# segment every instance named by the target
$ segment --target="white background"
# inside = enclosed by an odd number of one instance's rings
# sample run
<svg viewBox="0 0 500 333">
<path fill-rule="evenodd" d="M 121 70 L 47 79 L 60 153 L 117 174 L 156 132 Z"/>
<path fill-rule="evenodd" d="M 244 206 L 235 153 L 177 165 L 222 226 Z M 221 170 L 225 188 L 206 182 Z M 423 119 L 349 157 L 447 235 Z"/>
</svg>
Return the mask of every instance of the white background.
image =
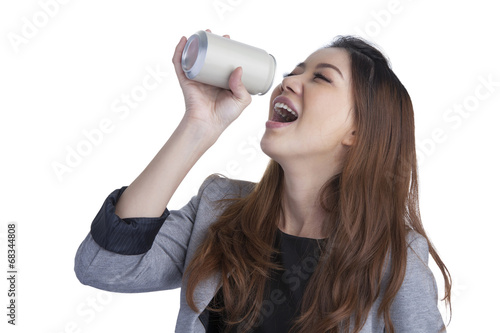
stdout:
<svg viewBox="0 0 500 333">
<path fill-rule="evenodd" d="M 171 66 L 171 57 L 179 38 L 210 27 L 217 34 L 230 34 L 233 39 L 265 49 L 277 58 L 276 85 L 283 74 L 338 34 L 360 34 L 378 44 L 389 57 L 394 70 L 409 91 L 414 103 L 419 154 L 421 209 L 425 228 L 454 277 L 453 316 L 448 332 L 499 332 L 497 321 L 499 311 L 498 262 L 498 169 L 500 79 L 498 35 L 498 13 L 487 0 L 465 2 L 420 0 L 334 1 L 299 1 L 295 2 L 254 0 L 161 1 L 157 0 L 125 1 L 24 1 L 2 1 L 0 8 L 0 99 L 1 187 L 0 208 L 1 276 L 7 275 L 6 242 L 7 222 L 18 222 L 18 326 L 6 324 L 7 286 L 5 277 L 0 285 L 1 331 L 18 332 L 173 332 L 179 303 L 179 290 L 134 295 L 107 293 L 80 284 L 73 273 L 74 255 L 104 199 L 114 189 L 130 183 L 138 175 L 168 138 L 183 114 L 183 98 Z M 180 187 L 168 208 L 178 208 L 188 201 L 206 176 L 217 171 L 234 178 L 258 181 L 268 160 L 258 146 L 267 115 L 269 95 L 253 97 L 253 103 L 195 166 Z M 66 164 L 68 151 L 86 145 L 84 131 L 95 130 L 105 118 L 112 122 L 112 129 L 93 145 L 90 151 L 59 177 L 53 167 L 54 163 Z M 128 114 L 114 112 L 123 95 L 138 91 L 150 68 L 167 72 L 158 87 L 147 94 Z M 432 266 L 438 285 L 442 287 L 440 273 Z M 448 113 L 455 107 L 462 107 L 464 114 Z"/>
</svg>

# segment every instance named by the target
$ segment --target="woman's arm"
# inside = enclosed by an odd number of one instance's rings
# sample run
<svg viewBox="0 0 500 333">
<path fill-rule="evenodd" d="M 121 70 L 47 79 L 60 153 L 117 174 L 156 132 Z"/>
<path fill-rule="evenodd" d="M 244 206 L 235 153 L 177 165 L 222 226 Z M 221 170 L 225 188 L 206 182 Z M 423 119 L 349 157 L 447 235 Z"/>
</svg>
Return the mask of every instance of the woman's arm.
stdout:
<svg viewBox="0 0 500 333">
<path fill-rule="evenodd" d="M 212 196 L 220 196 L 227 191 L 221 178 L 212 176 L 204 181 L 197 195 L 192 198 L 185 206 L 178 210 L 163 213 L 169 217 L 159 218 L 134 218 L 122 220 L 114 212 L 114 206 L 123 189 L 117 190 L 109 195 L 92 223 L 92 230 L 78 248 L 75 259 L 75 272 L 77 277 L 82 284 L 109 291 L 131 293 L 144 292 L 180 288 L 184 269 L 188 246 L 191 241 L 195 220 L 203 224 L 203 220 L 218 213 L 208 204 Z"/>
<path fill-rule="evenodd" d="M 172 59 L 177 77 L 184 95 L 186 109 L 184 117 L 172 135 L 154 158 L 141 174 L 131 183 L 121 196 L 116 206 L 116 213 L 120 218 L 139 217 L 156 217 L 161 215 L 175 191 L 188 172 L 198 160 L 215 142 L 228 125 L 238 117 L 246 106 L 251 102 L 251 98 L 241 81 L 242 71 L 240 67 L 234 70 L 229 79 L 229 90 L 213 87 L 187 79 L 181 67 L 181 54 L 187 39 L 182 37 L 176 48 Z"/>
<path fill-rule="evenodd" d="M 210 221 L 203 220 L 216 214 L 209 205 L 203 203 L 212 196 L 220 194 L 218 177 L 209 177 L 203 184 L 198 194 L 182 209 L 170 212 L 166 209 L 166 205 L 186 174 L 207 149 L 212 145 L 232 121 L 236 119 L 252 99 L 241 82 L 242 68 L 237 68 L 229 78 L 229 90 L 213 87 L 187 79 L 181 67 L 181 56 L 186 40 L 184 36 L 177 46 L 172 60 L 185 100 L 186 110 L 183 119 L 170 138 L 150 163 L 131 185 L 114 191 L 107 198 L 93 221 L 90 233 L 81 244 L 75 257 L 75 272 L 81 282 L 101 289 L 120 292 L 139 292 L 168 289 L 180 287 L 188 246 L 191 242 L 196 221 L 204 225 Z M 201 204 L 203 212 L 198 215 Z M 205 189 L 213 184 L 204 195 Z"/>
</svg>

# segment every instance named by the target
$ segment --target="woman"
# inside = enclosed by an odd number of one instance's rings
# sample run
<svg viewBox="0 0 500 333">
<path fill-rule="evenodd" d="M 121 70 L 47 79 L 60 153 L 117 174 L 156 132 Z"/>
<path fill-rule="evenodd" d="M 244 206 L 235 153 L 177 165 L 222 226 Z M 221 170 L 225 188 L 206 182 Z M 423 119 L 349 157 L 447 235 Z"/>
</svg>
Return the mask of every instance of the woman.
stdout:
<svg viewBox="0 0 500 333">
<path fill-rule="evenodd" d="M 351 37 L 338 37 L 332 44 L 313 53 L 288 74 L 272 93 L 266 130 L 261 142 L 262 150 L 272 159 L 259 184 L 211 176 L 203 183 L 198 194 L 182 210 L 169 212 L 165 207 L 187 172 L 228 126 L 250 104 L 251 98 L 241 82 L 242 68 L 237 68 L 229 78 L 229 91 L 188 80 L 181 69 L 181 52 L 187 40 L 183 37 L 175 50 L 173 62 L 186 102 L 185 116 L 166 144 L 133 183 L 110 194 L 92 224 L 91 231 L 78 250 L 75 271 L 81 282 L 101 289 L 119 292 L 137 292 L 181 288 L 181 302 L 176 332 L 437 332 L 445 329 L 437 304 L 436 282 L 427 265 L 429 252 L 441 270 L 445 283 L 445 300 L 449 306 L 451 281 L 448 271 L 426 235 L 419 217 L 413 111 L 409 95 L 378 50 L 361 40 Z"/>
</svg>

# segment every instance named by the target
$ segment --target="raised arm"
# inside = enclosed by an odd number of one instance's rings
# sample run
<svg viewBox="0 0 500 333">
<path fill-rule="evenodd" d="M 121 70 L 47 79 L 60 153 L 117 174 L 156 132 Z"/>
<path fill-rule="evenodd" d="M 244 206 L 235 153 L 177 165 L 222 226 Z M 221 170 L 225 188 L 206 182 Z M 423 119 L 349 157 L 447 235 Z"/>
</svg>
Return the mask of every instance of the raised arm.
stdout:
<svg viewBox="0 0 500 333">
<path fill-rule="evenodd" d="M 116 213 L 120 218 L 139 217 L 156 217 L 161 215 L 175 191 L 188 172 L 205 152 L 211 147 L 226 128 L 240 115 L 244 108 L 250 104 L 251 98 L 241 81 L 242 67 L 235 69 L 229 79 L 230 91 L 189 80 L 185 75 L 181 66 L 181 55 L 187 39 L 182 37 L 176 48 L 172 59 L 177 77 L 184 95 L 186 111 L 179 125 L 165 144 L 145 169 L 128 187 L 121 196 L 116 206 Z"/>
<path fill-rule="evenodd" d="M 192 234 L 207 225 L 201 222 L 196 229 L 195 222 L 213 215 L 209 201 L 226 191 L 225 182 L 216 177 L 210 177 L 203 183 L 198 194 L 180 210 L 168 211 L 166 205 L 182 180 L 191 168 L 207 149 L 213 144 L 232 121 L 236 119 L 252 99 L 241 82 L 242 69 L 238 67 L 229 78 L 229 90 L 220 89 L 187 79 L 181 67 L 181 54 L 186 41 L 184 36 L 177 46 L 172 60 L 185 100 L 186 108 L 184 117 L 170 138 L 146 168 L 130 186 L 115 190 L 107 197 L 92 223 L 91 230 L 78 249 L 75 259 L 75 272 L 78 279 L 84 284 L 106 290 L 118 292 L 141 292 L 176 288 L 180 286 L 189 244 L 192 244 Z M 206 214 L 198 214 L 200 205 Z"/>
</svg>

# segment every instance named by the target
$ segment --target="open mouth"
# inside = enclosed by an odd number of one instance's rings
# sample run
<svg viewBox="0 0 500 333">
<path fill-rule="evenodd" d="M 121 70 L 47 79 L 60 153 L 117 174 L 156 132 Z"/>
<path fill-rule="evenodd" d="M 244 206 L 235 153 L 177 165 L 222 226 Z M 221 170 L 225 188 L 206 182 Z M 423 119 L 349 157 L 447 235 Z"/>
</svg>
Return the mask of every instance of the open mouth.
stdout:
<svg viewBox="0 0 500 333">
<path fill-rule="evenodd" d="M 284 103 L 276 103 L 274 106 L 274 111 L 272 119 L 272 121 L 279 122 L 292 122 L 296 120 L 297 120 L 298 116 L 296 112 L 292 110 L 289 106 Z"/>
</svg>

